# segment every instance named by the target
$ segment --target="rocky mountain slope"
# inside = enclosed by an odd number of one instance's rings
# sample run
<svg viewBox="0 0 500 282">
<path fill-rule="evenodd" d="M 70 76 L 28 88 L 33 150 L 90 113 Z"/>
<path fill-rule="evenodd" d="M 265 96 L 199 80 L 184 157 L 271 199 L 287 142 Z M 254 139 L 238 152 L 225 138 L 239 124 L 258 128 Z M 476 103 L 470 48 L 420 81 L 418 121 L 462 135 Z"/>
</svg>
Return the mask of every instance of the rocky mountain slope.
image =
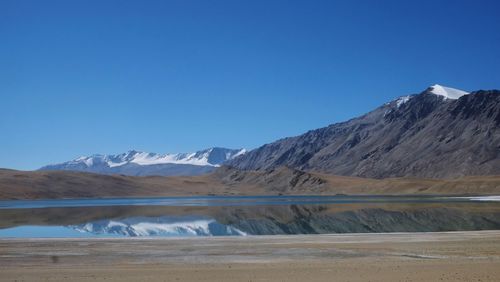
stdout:
<svg viewBox="0 0 500 282">
<path fill-rule="evenodd" d="M 481 90 L 470 93 L 463 91 L 438 85 L 434 85 L 419 94 L 404 96 L 388 103 L 362 116 L 347 121 L 311 131 L 299 136 L 282 139 L 251 151 L 229 162 L 228 165 L 241 170 L 268 170 L 283 166 L 301 170 L 348 176 L 357 176 L 373 178 L 406 177 L 450 178 L 471 175 L 487 175 L 500 174 L 500 91 L 496 90 L 485 91 Z"/>
<path fill-rule="evenodd" d="M 81 157 L 74 160 L 58 164 L 44 166 L 39 170 L 64 170 L 88 172 L 107 174 L 119 174 L 135 176 L 160 175 L 163 176 L 186 175 L 198 175 L 211 172 L 225 162 L 245 153 L 245 149 L 211 148 L 193 153 L 167 154 L 161 154 L 142 152 L 132 150 L 118 155 L 94 155 L 86 157 Z"/>
</svg>

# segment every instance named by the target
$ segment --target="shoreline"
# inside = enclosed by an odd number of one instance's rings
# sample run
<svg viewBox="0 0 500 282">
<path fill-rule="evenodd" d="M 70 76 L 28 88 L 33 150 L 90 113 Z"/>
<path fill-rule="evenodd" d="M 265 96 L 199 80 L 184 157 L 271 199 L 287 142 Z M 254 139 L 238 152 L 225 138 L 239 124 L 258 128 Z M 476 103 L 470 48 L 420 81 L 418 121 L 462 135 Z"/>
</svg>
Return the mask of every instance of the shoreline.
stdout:
<svg viewBox="0 0 500 282">
<path fill-rule="evenodd" d="M 393 239 L 411 238 L 423 240 L 425 239 L 436 241 L 445 238 L 450 239 L 463 240 L 469 238 L 474 238 L 478 236 L 498 236 L 500 240 L 500 230 L 492 229 L 490 230 L 460 231 L 418 232 L 369 232 L 347 233 L 314 234 L 258 235 L 230 236 L 174 236 L 170 237 L 148 236 L 126 237 L 89 237 L 85 238 L 71 237 L 25 237 L 21 238 L 13 237 L 0 237 L 0 243 L 12 243 L 30 241 L 123 241 L 129 241 L 133 240 L 144 241 L 170 241 L 185 240 L 202 241 L 209 240 L 218 241 L 222 240 L 227 241 L 247 240 L 252 241 L 279 241 L 288 240 L 293 242 L 296 239 L 315 239 L 315 243 L 319 239 L 323 239 L 327 241 L 331 240 L 332 243 L 341 243 L 342 239 L 356 237 L 358 243 L 362 243 L 366 240 L 373 241 L 374 237 L 385 237 L 389 236 Z"/>
</svg>

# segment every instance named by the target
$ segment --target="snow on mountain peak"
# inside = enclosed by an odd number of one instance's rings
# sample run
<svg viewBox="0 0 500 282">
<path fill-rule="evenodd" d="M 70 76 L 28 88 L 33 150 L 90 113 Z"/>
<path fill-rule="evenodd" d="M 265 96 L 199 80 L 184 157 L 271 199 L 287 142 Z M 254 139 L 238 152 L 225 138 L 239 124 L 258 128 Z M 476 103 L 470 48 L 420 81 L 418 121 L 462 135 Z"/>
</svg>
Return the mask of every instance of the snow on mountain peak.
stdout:
<svg viewBox="0 0 500 282">
<path fill-rule="evenodd" d="M 457 89 L 443 86 L 438 84 L 437 84 L 430 86 L 430 93 L 440 96 L 443 96 L 445 100 L 446 99 L 451 99 L 455 100 L 458 99 L 463 96 L 469 94 L 469 93 L 462 90 Z"/>
<path fill-rule="evenodd" d="M 132 150 L 128 151 L 125 153 L 114 155 L 105 155 L 97 154 L 90 156 L 83 156 L 65 163 L 54 165 L 57 166 L 63 165 L 76 166 L 83 166 L 89 168 L 95 166 L 102 166 L 111 168 L 118 167 L 129 164 L 134 164 L 144 166 L 148 165 L 171 164 L 181 164 L 201 166 L 208 166 L 217 167 L 226 161 L 246 153 L 246 149 L 237 149 L 237 150 L 221 148 L 212 148 L 192 153 L 162 154 L 151 153 Z"/>
</svg>

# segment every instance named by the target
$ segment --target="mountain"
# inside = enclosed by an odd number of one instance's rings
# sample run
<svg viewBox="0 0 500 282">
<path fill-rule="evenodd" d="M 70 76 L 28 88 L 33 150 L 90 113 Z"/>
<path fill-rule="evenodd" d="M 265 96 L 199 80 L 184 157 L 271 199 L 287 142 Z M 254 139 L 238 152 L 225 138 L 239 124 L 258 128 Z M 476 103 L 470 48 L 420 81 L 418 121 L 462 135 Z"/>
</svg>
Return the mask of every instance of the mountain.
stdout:
<svg viewBox="0 0 500 282">
<path fill-rule="evenodd" d="M 350 120 L 307 132 L 299 136 L 282 139 L 251 151 L 230 161 L 226 164 L 239 170 L 269 170 L 284 166 L 295 169 L 347 176 L 357 176 L 375 178 L 403 177 L 453 178 L 468 175 L 485 175 L 500 174 L 500 90 L 494 90 L 469 92 L 434 84 L 419 94 L 403 96 L 383 105 L 364 115 Z"/>
<path fill-rule="evenodd" d="M 132 150 L 118 155 L 94 155 L 86 157 L 80 157 L 74 160 L 58 164 L 44 166 L 39 170 L 65 170 L 89 172 L 105 174 L 119 174 L 135 176 L 158 175 L 164 176 L 185 175 L 198 175 L 211 172 L 225 162 L 245 153 L 246 149 L 233 149 L 219 148 L 215 147 L 193 153 L 167 154 L 161 154 L 142 152 Z"/>
</svg>

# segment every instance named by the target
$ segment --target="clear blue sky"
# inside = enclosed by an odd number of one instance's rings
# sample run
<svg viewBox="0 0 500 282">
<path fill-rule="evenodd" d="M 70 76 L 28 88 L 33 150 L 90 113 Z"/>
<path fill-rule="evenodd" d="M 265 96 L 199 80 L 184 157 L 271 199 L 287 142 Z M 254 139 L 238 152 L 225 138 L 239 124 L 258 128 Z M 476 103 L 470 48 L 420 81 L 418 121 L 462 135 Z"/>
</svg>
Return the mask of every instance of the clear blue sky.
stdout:
<svg viewBox="0 0 500 282">
<path fill-rule="evenodd" d="M 117 153 L 132 149 L 163 153 L 191 151 L 213 146 L 254 148 L 282 137 L 294 135 L 362 114 L 400 95 L 418 92 L 435 83 L 468 90 L 500 88 L 500 1 L 272 1 L 241 0 L 221 1 L 178 1 L 0 0 L 0 168 L 35 169 L 45 164 L 59 162 L 94 153 Z"/>
</svg>

